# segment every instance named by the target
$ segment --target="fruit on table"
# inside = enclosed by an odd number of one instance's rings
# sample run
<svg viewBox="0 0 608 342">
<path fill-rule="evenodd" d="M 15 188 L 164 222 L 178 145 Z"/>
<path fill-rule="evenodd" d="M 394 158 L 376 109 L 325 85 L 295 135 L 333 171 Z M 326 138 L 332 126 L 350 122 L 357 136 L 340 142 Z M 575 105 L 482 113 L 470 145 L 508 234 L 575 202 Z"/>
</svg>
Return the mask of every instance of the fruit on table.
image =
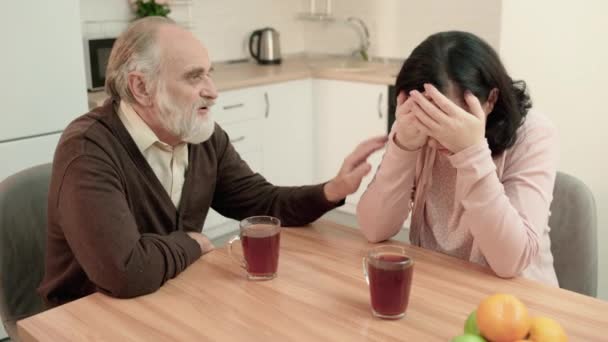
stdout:
<svg viewBox="0 0 608 342">
<path fill-rule="evenodd" d="M 477 335 L 481 335 L 476 321 L 476 310 L 469 315 L 465 323 L 464 329 L 464 333 L 467 334 Z"/>
<path fill-rule="evenodd" d="M 510 342 L 526 338 L 530 330 L 531 322 L 527 309 L 523 303 L 514 296 L 506 294 L 497 294 L 488 297 L 481 302 L 476 312 L 476 322 L 480 332 L 486 338 L 495 342 Z"/>
<path fill-rule="evenodd" d="M 451 340 L 451 342 L 486 342 L 486 340 L 482 337 L 478 335 L 469 334 L 465 334 L 456 337 Z"/>
<path fill-rule="evenodd" d="M 536 317 L 532 319 L 529 339 L 535 342 L 565 342 L 568 340 L 565 332 L 561 326 L 557 322 L 550 318 L 546 317 Z"/>
<path fill-rule="evenodd" d="M 479 342 L 483 341 L 498 342 L 567 342 L 568 338 L 563 328 L 553 319 L 546 317 L 530 317 L 526 306 L 514 296 L 507 294 L 496 294 L 486 298 L 479 304 L 478 308 L 469 314 L 464 326 L 464 334 L 453 338 L 451 342 Z"/>
</svg>

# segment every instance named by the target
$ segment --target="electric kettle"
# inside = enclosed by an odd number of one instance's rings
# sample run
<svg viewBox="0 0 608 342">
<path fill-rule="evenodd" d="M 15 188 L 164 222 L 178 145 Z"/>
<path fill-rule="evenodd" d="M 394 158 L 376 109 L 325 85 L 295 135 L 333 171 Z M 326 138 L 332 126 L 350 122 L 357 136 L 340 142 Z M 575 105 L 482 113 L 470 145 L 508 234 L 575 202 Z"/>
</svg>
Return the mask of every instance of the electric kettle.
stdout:
<svg viewBox="0 0 608 342">
<path fill-rule="evenodd" d="M 281 64 L 281 55 L 280 48 L 279 33 L 273 28 L 268 27 L 254 31 L 249 38 L 249 48 L 251 56 L 260 64 Z"/>
</svg>

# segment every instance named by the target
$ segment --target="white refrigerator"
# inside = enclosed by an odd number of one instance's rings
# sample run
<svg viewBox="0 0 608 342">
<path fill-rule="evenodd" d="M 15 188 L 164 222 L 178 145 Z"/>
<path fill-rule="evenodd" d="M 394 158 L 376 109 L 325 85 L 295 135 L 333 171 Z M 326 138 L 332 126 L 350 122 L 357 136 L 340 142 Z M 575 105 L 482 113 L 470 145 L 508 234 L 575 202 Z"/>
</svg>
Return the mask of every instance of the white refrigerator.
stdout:
<svg viewBox="0 0 608 342">
<path fill-rule="evenodd" d="M 59 1 L 8 1 L 3 4 L 3 18 L 0 22 L 0 41 L 2 45 L 0 52 L 0 95 L 0 181 L 19 170 L 42 163 L 50 162 L 61 131 L 71 120 L 87 111 L 87 101 L 79 0 L 61 0 Z M 7 336 L 0 324 L 0 339 Z"/>
</svg>

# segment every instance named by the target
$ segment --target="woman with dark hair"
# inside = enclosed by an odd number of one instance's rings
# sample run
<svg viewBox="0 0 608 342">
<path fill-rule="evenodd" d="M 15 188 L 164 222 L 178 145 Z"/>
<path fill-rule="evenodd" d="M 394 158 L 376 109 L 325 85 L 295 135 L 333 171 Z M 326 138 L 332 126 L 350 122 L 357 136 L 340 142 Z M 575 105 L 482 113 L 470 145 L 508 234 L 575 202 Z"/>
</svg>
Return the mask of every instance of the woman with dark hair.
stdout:
<svg viewBox="0 0 608 342">
<path fill-rule="evenodd" d="M 527 112 L 532 107 L 524 82 L 511 80 L 495 51 L 484 41 L 470 33 L 452 31 L 433 34 L 415 48 L 404 64 L 396 80 L 397 106 L 396 117 L 381 165 L 358 205 L 357 216 L 364 236 L 371 242 L 383 241 L 398 233 L 411 211 L 410 242 L 414 244 L 490 267 L 500 277 L 522 276 L 557 286 L 550 245 L 548 220 L 558 156 L 556 130 L 547 118 L 535 112 Z"/>
</svg>

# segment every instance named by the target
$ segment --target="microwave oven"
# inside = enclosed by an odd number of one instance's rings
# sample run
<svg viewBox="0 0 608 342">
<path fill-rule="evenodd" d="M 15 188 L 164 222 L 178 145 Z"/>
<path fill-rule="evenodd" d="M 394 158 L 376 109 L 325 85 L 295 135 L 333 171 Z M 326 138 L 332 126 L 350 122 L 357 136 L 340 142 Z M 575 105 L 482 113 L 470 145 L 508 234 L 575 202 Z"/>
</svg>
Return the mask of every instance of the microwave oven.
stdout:
<svg viewBox="0 0 608 342">
<path fill-rule="evenodd" d="M 87 85 L 88 90 L 93 91 L 103 89 L 105 84 L 105 79 L 106 69 L 112 48 L 116 38 L 85 38 L 84 43 L 84 50 Z"/>
</svg>

